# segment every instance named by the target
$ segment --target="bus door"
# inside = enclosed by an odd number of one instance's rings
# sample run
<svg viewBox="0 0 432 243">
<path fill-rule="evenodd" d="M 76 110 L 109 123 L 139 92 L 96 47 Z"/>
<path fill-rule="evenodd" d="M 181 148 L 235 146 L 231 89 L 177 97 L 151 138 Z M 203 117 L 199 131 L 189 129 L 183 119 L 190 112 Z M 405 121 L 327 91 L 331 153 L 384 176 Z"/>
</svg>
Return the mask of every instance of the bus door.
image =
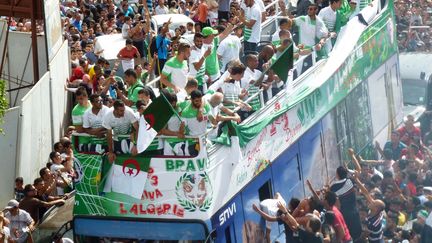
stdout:
<svg viewBox="0 0 432 243">
<path fill-rule="evenodd" d="M 292 145 L 285 151 L 276 159 L 272 163 L 271 169 L 272 173 L 274 188 L 274 193 L 279 192 L 282 196 L 286 202 L 288 204 L 292 197 L 296 197 L 300 199 L 304 198 L 303 179 L 300 164 L 300 158 L 298 142 Z M 277 231 L 273 230 L 271 232 L 271 240 L 277 239 L 281 242 L 285 242 L 284 225 L 280 223 L 279 228 L 279 235 L 275 235 Z"/>
<path fill-rule="evenodd" d="M 253 204 L 260 206 L 260 202 L 266 199 L 274 198 L 274 191 L 270 167 L 268 167 L 257 176 L 245 187 L 241 193 L 243 205 L 244 221 L 242 225 L 242 242 L 246 243 L 259 242 L 265 242 L 266 233 L 266 224 L 265 220 L 257 213 L 252 208 Z M 272 223 L 267 226 L 270 226 L 270 232 L 267 231 L 271 235 L 277 236 L 279 233 L 277 223 Z"/>
<path fill-rule="evenodd" d="M 299 142 L 300 151 L 301 159 L 301 165 L 304 182 L 309 179 L 314 187 L 315 188 L 322 188 L 325 184 L 328 179 L 329 181 L 325 158 L 325 151 L 323 143 L 323 138 L 321 128 L 321 121 L 319 121 L 302 136 Z M 306 195 L 310 195 L 310 191 L 306 191 Z M 306 189 L 308 187 L 303 187 Z"/>
<path fill-rule="evenodd" d="M 216 230 L 216 243 L 241 243 L 242 226 L 244 219 L 243 217 L 242 202 L 240 195 L 238 195 L 223 207 L 211 218 L 212 228 Z"/>
</svg>

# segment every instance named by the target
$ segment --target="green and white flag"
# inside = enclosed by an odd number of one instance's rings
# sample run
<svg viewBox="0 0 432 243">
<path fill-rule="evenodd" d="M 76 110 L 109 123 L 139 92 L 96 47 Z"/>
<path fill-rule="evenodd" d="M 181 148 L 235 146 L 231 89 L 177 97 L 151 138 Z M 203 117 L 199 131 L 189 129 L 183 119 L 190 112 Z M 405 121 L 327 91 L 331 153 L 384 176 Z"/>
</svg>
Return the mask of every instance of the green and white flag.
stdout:
<svg viewBox="0 0 432 243">
<path fill-rule="evenodd" d="M 144 190 L 147 179 L 147 176 L 150 164 L 151 158 L 149 158 L 122 156 L 119 155 L 111 165 L 107 165 L 108 161 L 104 162 L 107 167 L 111 167 L 106 175 L 105 182 L 103 189 L 104 192 L 113 192 L 120 193 L 128 195 L 137 199 L 141 199 L 142 194 Z"/>
<path fill-rule="evenodd" d="M 272 70 L 273 70 L 284 83 L 287 81 L 288 75 L 289 70 L 293 68 L 293 46 L 292 44 L 287 48 L 286 48 L 282 54 L 273 62 L 270 68 Z"/>
<path fill-rule="evenodd" d="M 138 136 L 137 141 L 137 148 L 139 154 L 146 150 L 161 129 L 163 129 L 173 114 L 175 114 L 174 110 L 162 93 L 160 96 L 156 98 L 144 112 L 140 119 L 139 126 Z"/>
</svg>

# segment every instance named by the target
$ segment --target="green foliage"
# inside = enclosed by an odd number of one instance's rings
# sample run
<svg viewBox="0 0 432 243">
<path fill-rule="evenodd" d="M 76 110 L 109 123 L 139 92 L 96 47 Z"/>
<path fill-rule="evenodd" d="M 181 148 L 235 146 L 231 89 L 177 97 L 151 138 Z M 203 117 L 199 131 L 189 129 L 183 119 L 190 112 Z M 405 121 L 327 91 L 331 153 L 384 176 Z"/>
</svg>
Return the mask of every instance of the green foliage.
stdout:
<svg viewBox="0 0 432 243">
<path fill-rule="evenodd" d="M 3 119 L 4 116 L 6 111 L 9 107 L 8 101 L 6 95 L 6 81 L 0 79 L 0 125 L 4 122 Z M 3 130 L 0 126 L 0 133 L 3 133 Z"/>
</svg>

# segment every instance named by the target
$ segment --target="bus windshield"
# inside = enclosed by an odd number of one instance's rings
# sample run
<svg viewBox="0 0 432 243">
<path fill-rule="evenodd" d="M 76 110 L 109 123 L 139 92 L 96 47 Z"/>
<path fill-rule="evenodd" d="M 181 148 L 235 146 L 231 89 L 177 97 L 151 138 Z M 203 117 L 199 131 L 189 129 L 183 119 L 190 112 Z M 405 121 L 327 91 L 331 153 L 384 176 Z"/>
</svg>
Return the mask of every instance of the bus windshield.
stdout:
<svg viewBox="0 0 432 243">
<path fill-rule="evenodd" d="M 415 79 L 403 79 L 402 81 L 403 97 L 403 101 L 404 105 L 411 105 L 416 106 L 421 105 L 425 105 L 425 99 L 427 87 L 427 83 L 425 80 Z"/>
<path fill-rule="evenodd" d="M 150 222 L 146 221 L 133 220 L 129 219 L 125 220 L 87 217 L 76 217 L 74 220 L 74 226 L 75 242 L 99 242 L 103 243 L 112 242 L 125 242 L 129 243 L 142 242 L 152 242 L 156 239 L 160 242 L 182 242 L 187 243 L 204 242 L 207 234 L 204 224 L 195 220 L 194 222 L 177 222 L 175 223 L 155 221 Z"/>
</svg>

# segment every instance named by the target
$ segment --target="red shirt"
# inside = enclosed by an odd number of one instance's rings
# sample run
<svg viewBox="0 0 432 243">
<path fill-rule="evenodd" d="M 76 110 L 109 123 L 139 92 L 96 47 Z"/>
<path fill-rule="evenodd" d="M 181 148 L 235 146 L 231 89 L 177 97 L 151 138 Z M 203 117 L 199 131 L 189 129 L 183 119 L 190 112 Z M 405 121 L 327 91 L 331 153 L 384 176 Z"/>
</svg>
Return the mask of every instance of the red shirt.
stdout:
<svg viewBox="0 0 432 243">
<path fill-rule="evenodd" d="M 351 236 L 348 228 L 343 217 L 343 216 L 339 210 L 336 206 L 333 206 L 332 211 L 334 212 L 335 218 L 333 225 L 334 228 L 341 226 L 344 230 L 345 234 L 342 240 L 344 242 L 351 240 Z"/>
<path fill-rule="evenodd" d="M 398 131 L 400 135 L 401 141 L 407 145 L 408 147 L 412 142 L 414 137 L 419 137 L 417 138 L 421 139 L 421 130 L 417 127 L 415 127 L 411 130 L 413 131 L 408 131 L 405 126 L 400 128 L 399 127 Z"/>
<path fill-rule="evenodd" d="M 416 196 L 417 194 L 416 189 L 416 185 L 412 182 L 408 182 L 407 187 L 409 189 L 411 196 Z"/>
<path fill-rule="evenodd" d="M 133 46 L 132 45 L 132 49 L 131 50 L 127 50 L 127 48 L 125 47 L 120 50 L 119 53 L 122 58 L 126 58 L 133 59 L 136 55 L 137 57 L 137 53 L 139 53 L 137 48 Z"/>
</svg>

